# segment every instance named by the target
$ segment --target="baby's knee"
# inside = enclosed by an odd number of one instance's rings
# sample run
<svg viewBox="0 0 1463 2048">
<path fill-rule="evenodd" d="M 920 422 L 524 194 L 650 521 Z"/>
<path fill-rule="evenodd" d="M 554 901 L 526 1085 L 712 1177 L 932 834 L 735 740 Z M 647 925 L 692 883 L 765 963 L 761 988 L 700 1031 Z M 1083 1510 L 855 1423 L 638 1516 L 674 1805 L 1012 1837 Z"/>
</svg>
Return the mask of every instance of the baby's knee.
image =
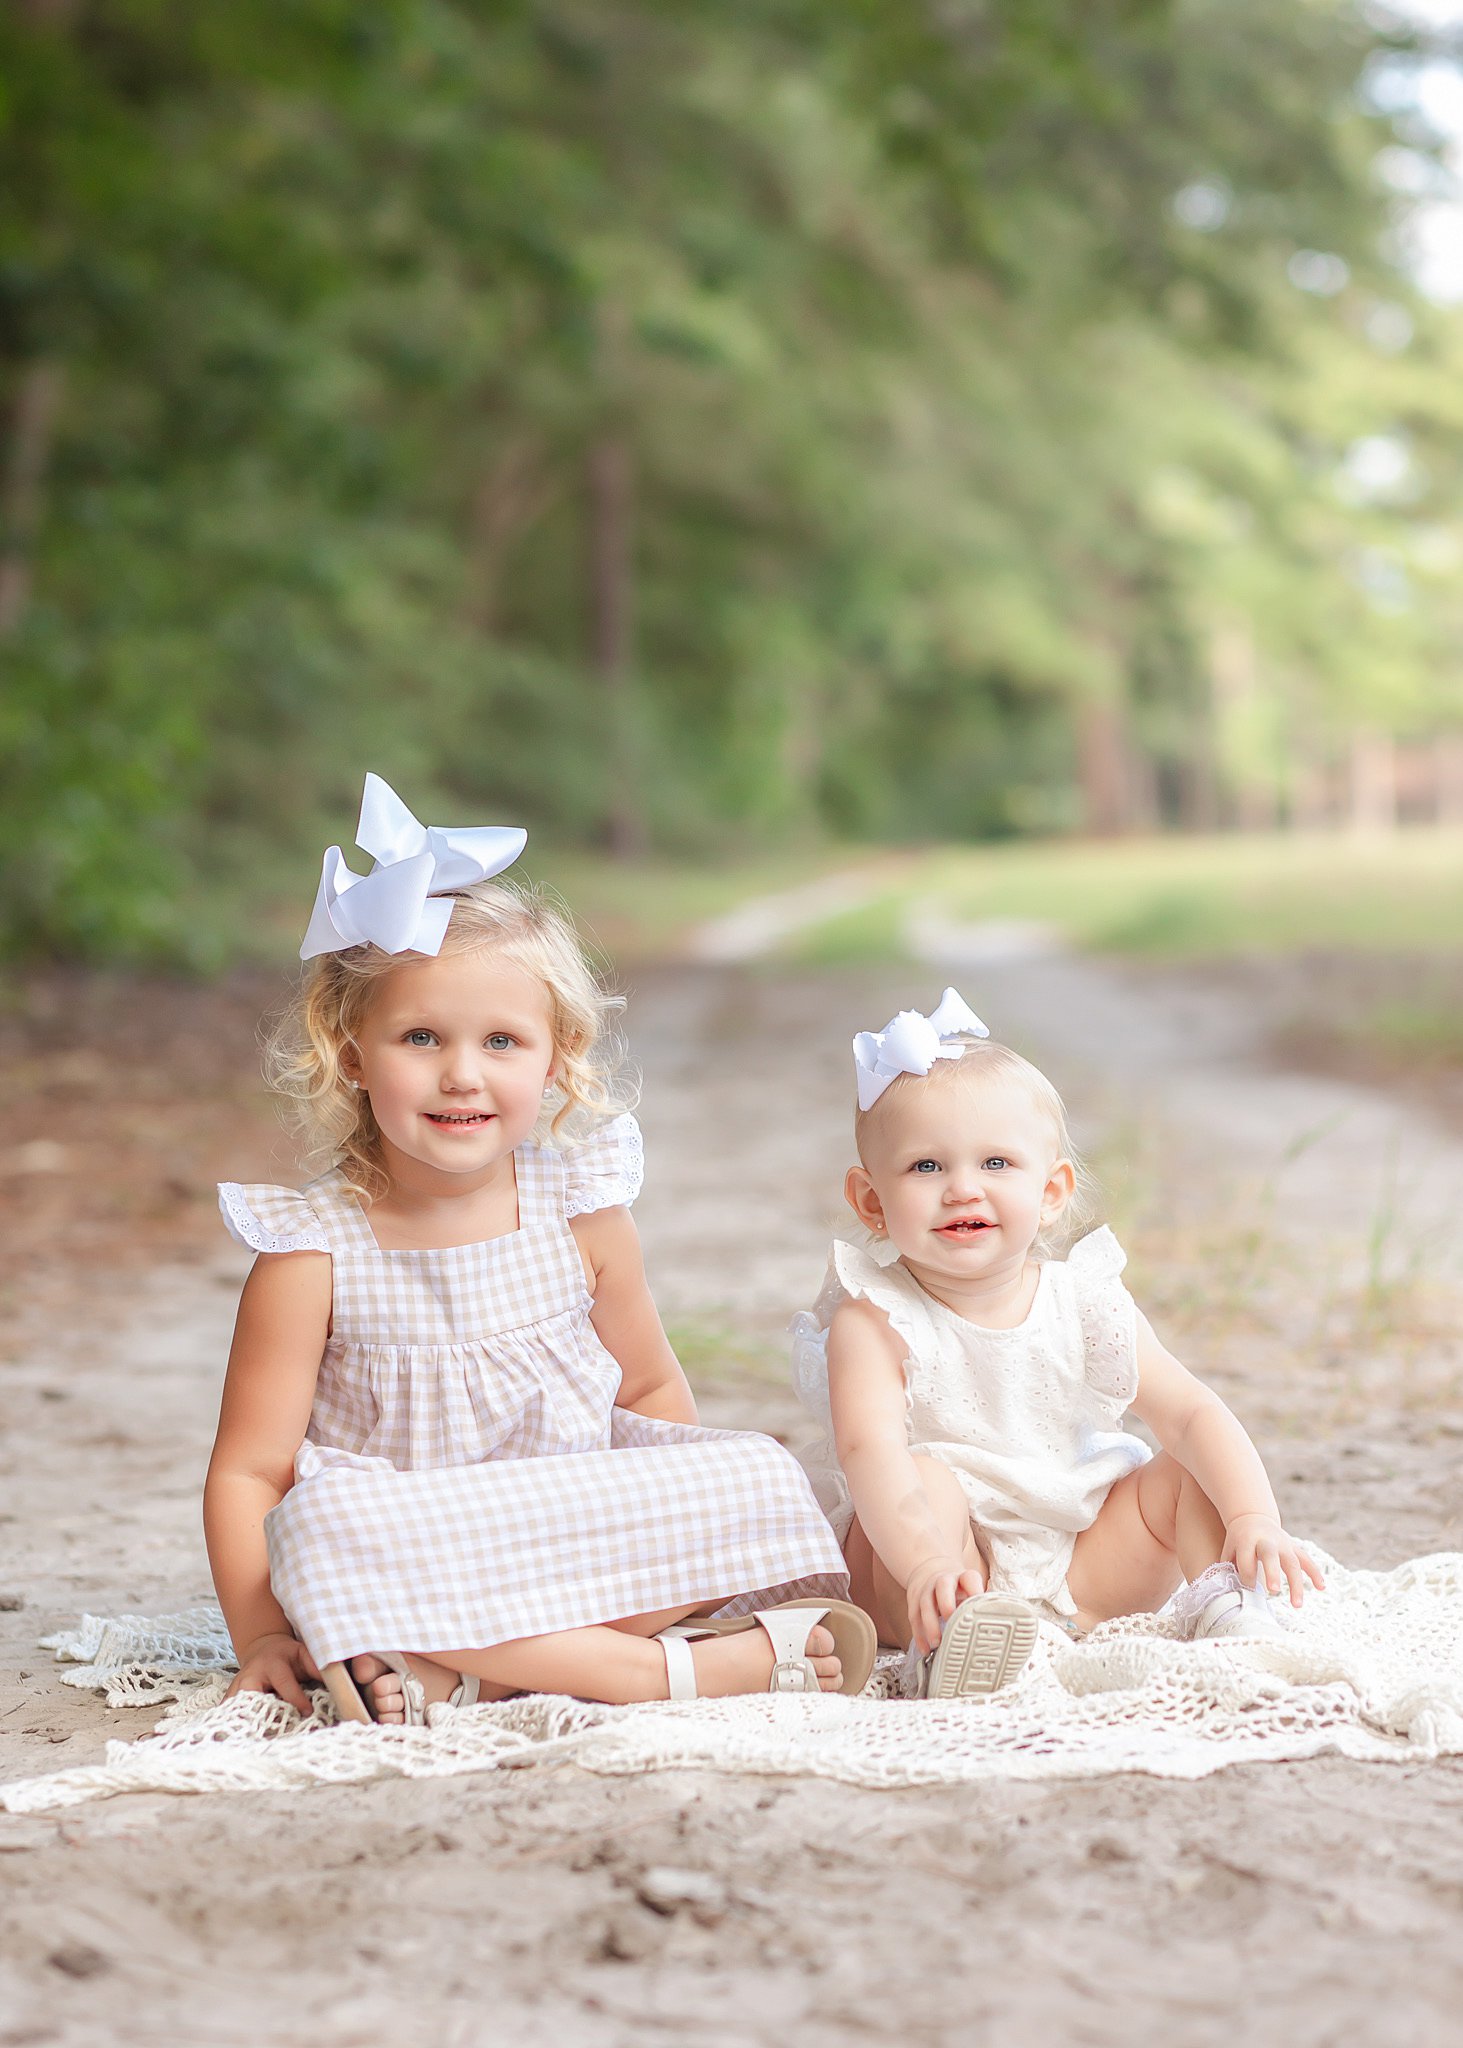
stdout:
<svg viewBox="0 0 1463 2048">
<path fill-rule="evenodd" d="M 1186 1483 L 1193 1485 L 1191 1477 L 1183 1466 L 1167 1450 L 1160 1450 L 1139 1469 L 1136 1499 L 1140 1518 L 1156 1541 L 1170 1548 L 1173 1541 L 1180 1497 Z"/>
<path fill-rule="evenodd" d="M 939 1458 L 923 1453 L 915 1453 L 912 1460 L 918 1472 L 921 1486 L 927 1497 L 943 1506 L 948 1505 L 968 1517 L 969 1509 L 965 1491 L 955 1471 Z"/>
</svg>

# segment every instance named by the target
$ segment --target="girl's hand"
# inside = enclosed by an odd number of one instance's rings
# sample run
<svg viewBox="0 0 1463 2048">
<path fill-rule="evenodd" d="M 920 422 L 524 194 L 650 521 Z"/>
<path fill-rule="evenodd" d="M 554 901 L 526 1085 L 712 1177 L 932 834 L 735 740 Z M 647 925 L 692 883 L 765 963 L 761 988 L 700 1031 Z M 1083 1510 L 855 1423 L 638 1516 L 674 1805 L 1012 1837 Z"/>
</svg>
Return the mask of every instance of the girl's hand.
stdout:
<svg viewBox="0 0 1463 2048">
<path fill-rule="evenodd" d="M 1319 1590 L 1324 1586 L 1322 1574 L 1305 1549 L 1292 1540 L 1274 1517 L 1259 1513 L 1238 1515 L 1226 1525 L 1226 1539 L 1221 1561 L 1233 1562 L 1245 1587 L 1254 1584 L 1262 1571 L 1266 1588 L 1273 1595 L 1288 1585 L 1291 1605 L 1298 1608 L 1303 1600 L 1306 1578 Z"/>
<path fill-rule="evenodd" d="M 264 1692 L 280 1697 L 307 1717 L 312 1711 L 312 1705 L 303 1688 L 302 1679 L 319 1679 L 319 1671 L 305 1646 L 290 1634 L 277 1633 L 260 1637 L 241 1655 L 239 1671 L 225 1693 L 225 1699 L 246 1691 Z"/>
<path fill-rule="evenodd" d="M 984 1570 L 978 1565 L 967 1565 L 958 1557 L 933 1557 L 917 1567 L 906 1588 L 910 1631 L 915 1648 L 921 1655 L 931 1652 L 938 1646 L 945 1623 L 961 1600 L 986 1591 Z"/>
</svg>

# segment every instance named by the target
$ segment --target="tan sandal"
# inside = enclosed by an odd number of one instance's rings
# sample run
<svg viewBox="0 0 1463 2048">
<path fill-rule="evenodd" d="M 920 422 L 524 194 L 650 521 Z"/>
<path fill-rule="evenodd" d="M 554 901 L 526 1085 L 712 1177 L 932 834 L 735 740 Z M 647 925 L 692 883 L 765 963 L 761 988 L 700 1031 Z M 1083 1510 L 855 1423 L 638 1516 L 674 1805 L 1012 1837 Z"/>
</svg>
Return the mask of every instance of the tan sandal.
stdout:
<svg viewBox="0 0 1463 2048">
<path fill-rule="evenodd" d="M 335 1705 L 339 1719 L 368 1725 L 379 1722 L 369 1689 L 358 1684 L 347 1662 L 333 1662 L 321 1667 L 321 1676 Z M 403 1678 L 404 1726 L 424 1726 L 426 1719 L 425 1689 L 421 1681 L 412 1671 L 406 1657 L 399 1653 L 375 1652 L 384 1664 Z M 466 1707 L 476 1703 L 479 1695 L 479 1679 L 464 1673 L 444 1704 L 453 1707 Z"/>
<path fill-rule="evenodd" d="M 807 1599 L 783 1603 L 745 1616 L 673 1624 L 656 1636 L 665 1658 L 670 1699 L 687 1700 L 698 1698 L 690 1641 L 744 1633 L 761 1626 L 773 1645 L 775 1660 L 767 1691 L 817 1693 L 822 1690 L 817 1672 L 807 1654 L 807 1643 L 813 1628 L 821 1624 L 831 1632 L 842 1667 L 840 1694 L 860 1693 L 872 1674 L 877 1650 L 877 1634 L 870 1616 L 850 1602 Z"/>
</svg>

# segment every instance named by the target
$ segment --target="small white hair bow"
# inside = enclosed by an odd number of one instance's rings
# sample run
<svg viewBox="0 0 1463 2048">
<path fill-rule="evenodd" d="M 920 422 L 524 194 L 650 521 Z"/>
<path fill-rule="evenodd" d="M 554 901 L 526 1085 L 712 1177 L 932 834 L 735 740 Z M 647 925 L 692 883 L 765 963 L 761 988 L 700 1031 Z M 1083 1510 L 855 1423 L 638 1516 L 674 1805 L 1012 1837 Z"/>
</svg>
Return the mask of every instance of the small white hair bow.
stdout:
<svg viewBox="0 0 1463 2048">
<path fill-rule="evenodd" d="M 439 954 L 453 907 L 441 894 L 496 875 L 516 860 L 526 844 L 526 830 L 505 827 L 455 828 L 423 827 L 382 778 L 367 772 L 355 842 L 376 861 L 370 873 L 360 876 L 347 867 L 339 845 L 326 850 L 316 900 L 300 953 L 301 960 L 371 942 L 391 955 L 409 950 L 433 956 Z"/>
<path fill-rule="evenodd" d="M 935 1010 L 927 1016 L 916 1011 L 902 1011 L 893 1018 L 881 1033 L 859 1032 L 852 1040 L 861 1112 L 870 1109 L 894 1079 L 903 1074 L 927 1075 L 938 1058 L 959 1059 L 967 1048 L 951 1039 L 957 1034 L 989 1037 L 988 1027 L 974 1014 L 955 990 L 948 986 Z"/>
</svg>

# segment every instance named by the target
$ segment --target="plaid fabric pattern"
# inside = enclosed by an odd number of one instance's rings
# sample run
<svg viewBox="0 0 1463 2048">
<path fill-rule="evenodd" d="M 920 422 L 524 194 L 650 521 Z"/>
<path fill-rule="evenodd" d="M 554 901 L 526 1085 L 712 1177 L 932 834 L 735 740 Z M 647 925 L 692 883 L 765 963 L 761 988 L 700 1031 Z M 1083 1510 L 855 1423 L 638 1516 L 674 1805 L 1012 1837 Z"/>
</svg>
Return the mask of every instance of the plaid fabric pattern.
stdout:
<svg viewBox="0 0 1463 2048">
<path fill-rule="evenodd" d="M 471 1648 L 658 1609 L 722 1599 L 736 1612 L 783 1598 L 844 1595 L 845 1562 L 798 1464 L 770 1438 L 662 1423 L 614 1408 L 621 1372 L 589 1324 L 591 1299 L 567 1215 L 631 1198 L 638 1189 L 638 1129 L 624 1117 L 568 1155 L 529 1144 L 516 1153 L 519 1230 L 484 1243 L 436 1251 L 380 1251 L 364 1212 L 337 1173 L 306 1189 L 231 1188 L 224 1215 L 241 1238 L 305 1239 L 333 1256 L 333 1323 L 293 1489 L 266 1520 L 273 1589 L 317 1661 L 333 1661 L 367 1650 Z"/>
</svg>

